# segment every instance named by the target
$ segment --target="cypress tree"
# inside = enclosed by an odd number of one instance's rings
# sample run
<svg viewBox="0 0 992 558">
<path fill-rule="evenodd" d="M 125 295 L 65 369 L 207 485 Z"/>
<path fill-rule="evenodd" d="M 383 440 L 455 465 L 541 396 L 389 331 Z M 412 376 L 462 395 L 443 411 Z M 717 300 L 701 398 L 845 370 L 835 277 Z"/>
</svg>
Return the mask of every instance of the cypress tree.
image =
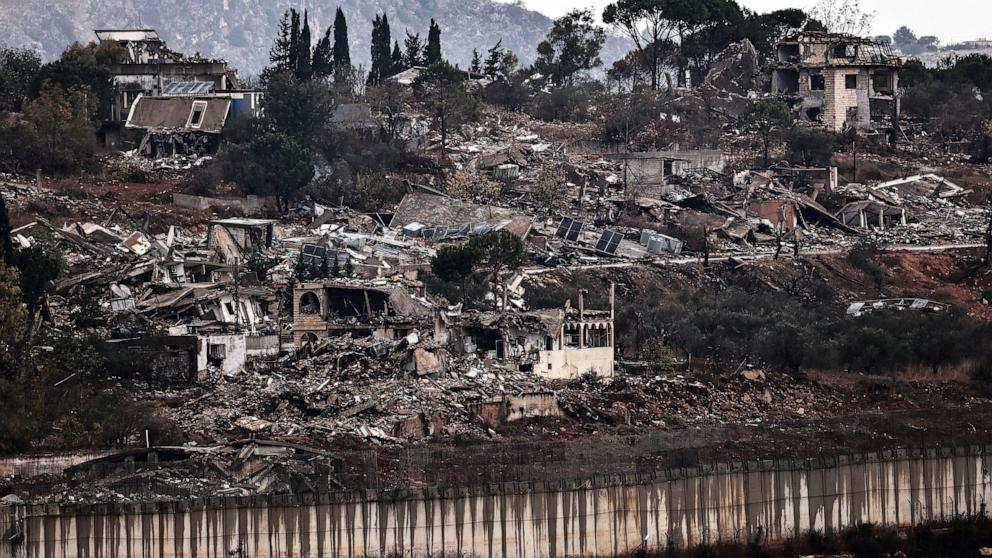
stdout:
<svg viewBox="0 0 992 558">
<path fill-rule="evenodd" d="M 427 44 L 425 56 L 425 62 L 428 66 L 436 63 L 442 60 L 440 36 L 441 36 L 441 29 L 432 17 L 430 24 Z"/>
<path fill-rule="evenodd" d="M 372 26 L 370 52 L 371 64 L 367 79 L 368 85 L 378 85 L 380 82 L 379 74 L 382 63 L 380 59 L 380 54 L 379 45 L 380 41 L 382 24 L 381 17 L 377 14 L 372 22 Z"/>
<path fill-rule="evenodd" d="M 335 79 L 339 82 L 345 79 L 351 66 L 347 24 L 346 19 L 340 7 L 336 10 L 335 20 L 333 26 L 334 33 L 333 50 L 333 65 L 335 72 Z"/>
<path fill-rule="evenodd" d="M 392 42 L 389 24 L 387 15 L 383 13 L 380 40 L 380 59 L 384 61 L 382 78 L 385 79 L 388 75 L 391 64 L 391 50 Z"/>
<path fill-rule="evenodd" d="M 317 44 L 314 49 L 312 63 L 312 73 L 315 78 L 322 78 L 331 75 L 334 67 L 331 40 L 332 27 L 328 27 L 322 39 Z"/>
<path fill-rule="evenodd" d="M 311 41 L 311 33 L 308 20 L 308 13 L 305 9 L 303 24 L 299 39 L 297 63 L 295 68 L 295 72 L 298 79 L 305 80 L 309 79 L 312 75 Z"/>
<path fill-rule="evenodd" d="M 392 59 L 391 48 L 392 44 L 387 16 L 384 14 L 380 18 L 378 14 L 373 22 L 372 39 L 372 43 L 370 51 L 372 62 L 367 82 L 372 85 L 379 85 L 387 78 L 391 75 Z"/>
<path fill-rule="evenodd" d="M 291 9 L 291 25 L 289 47 L 289 58 L 286 69 L 295 73 L 299 62 L 301 46 L 300 35 L 301 34 L 299 13 L 295 9 Z"/>
<path fill-rule="evenodd" d="M 395 75 L 403 70 L 403 55 L 398 41 L 395 41 L 393 50 L 391 56 L 391 62 L 389 76 Z"/>
</svg>

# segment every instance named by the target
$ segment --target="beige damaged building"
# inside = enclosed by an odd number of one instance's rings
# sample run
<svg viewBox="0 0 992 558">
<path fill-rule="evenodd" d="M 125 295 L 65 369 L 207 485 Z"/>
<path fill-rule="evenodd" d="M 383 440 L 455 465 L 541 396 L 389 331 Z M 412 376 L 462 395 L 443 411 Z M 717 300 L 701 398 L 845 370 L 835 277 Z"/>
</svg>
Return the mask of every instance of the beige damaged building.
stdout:
<svg viewBox="0 0 992 558">
<path fill-rule="evenodd" d="M 899 69 L 902 63 L 889 47 L 870 40 L 847 35 L 816 32 L 801 32 L 778 43 L 776 60 L 772 67 L 772 93 L 787 98 L 800 120 L 821 123 L 829 131 L 838 132 L 851 128 L 862 130 L 891 130 L 897 126 L 900 108 L 897 94 Z"/>
</svg>

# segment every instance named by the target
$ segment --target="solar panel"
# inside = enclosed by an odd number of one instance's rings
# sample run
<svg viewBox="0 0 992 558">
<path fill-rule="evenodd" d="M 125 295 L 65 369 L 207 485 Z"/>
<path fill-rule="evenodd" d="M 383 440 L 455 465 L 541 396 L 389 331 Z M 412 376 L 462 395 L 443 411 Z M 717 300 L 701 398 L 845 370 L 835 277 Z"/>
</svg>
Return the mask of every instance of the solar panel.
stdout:
<svg viewBox="0 0 992 558">
<path fill-rule="evenodd" d="M 435 228 L 433 236 L 433 240 L 442 240 L 447 237 L 449 231 L 448 227 L 440 226 Z"/>
<path fill-rule="evenodd" d="M 615 231 L 605 230 L 597 243 L 596 250 L 600 252 L 612 255 L 615 255 L 620 242 L 624 238 L 623 234 Z"/>
<path fill-rule="evenodd" d="M 576 241 L 583 226 L 583 223 L 566 217 L 567 218 L 563 218 L 556 231 L 555 236 L 572 241 Z"/>
<path fill-rule="evenodd" d="M 327 247 L 311 244 L 304 244 L 302 247 L 302 259 L 308 263 L 318 264 L 323 261 L 327 252 Z"/>
<path fill-rule="evenodd" d="M 209 93 L 213 87 L 213 83 L 205 81 L 176 81 L 165 86 L 162 93 L 166 96 L 199 95 Z"/>
</svg>

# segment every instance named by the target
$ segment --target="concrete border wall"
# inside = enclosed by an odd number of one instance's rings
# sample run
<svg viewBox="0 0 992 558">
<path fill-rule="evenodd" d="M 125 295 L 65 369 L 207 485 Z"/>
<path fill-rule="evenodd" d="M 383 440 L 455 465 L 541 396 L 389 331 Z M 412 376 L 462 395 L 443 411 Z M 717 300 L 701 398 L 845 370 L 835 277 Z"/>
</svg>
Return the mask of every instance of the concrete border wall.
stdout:
<svg viewBox="0 0 992 558">
<path fill-rule="evenodd" d="M 505 558 L 576 556 L 609 556 L 645 545 L 664 548 L 670 540 L 679 546 L 718 541 L 775 540 L 811 530 L 833 530 L 865 522 L 906 525 L 984 512 L 992 492 L 988 446 L 874 453 L 825 459 L 730 463 L 637 476 L 605 477 L 555 483 L 526 483 L 480 486 L 455 490 L 371 491 L 306 496 L 217 498 L 179 502 L 108 505 L 39 505 L 0 507 L 0 556 L 59 558 L 98 557 L 312 557 L 457 554 Z"/>
</svg>

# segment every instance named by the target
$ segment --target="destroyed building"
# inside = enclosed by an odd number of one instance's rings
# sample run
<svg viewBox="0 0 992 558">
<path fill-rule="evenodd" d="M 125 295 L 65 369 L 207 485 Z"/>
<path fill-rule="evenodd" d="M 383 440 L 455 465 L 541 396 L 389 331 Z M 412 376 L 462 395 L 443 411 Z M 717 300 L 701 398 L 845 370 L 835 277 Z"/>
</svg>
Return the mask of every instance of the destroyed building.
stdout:
<svg viewBox="0 0 992 558">
<path fill-rule="evenodd" d="M 274 235 L 274 226 L 277 221 L 269 219 L 228 218 L 209 221 L 208 225 L 207 248 L 219 256 L 221 261 L 231 263 L 242 261 L 255 251 L 264 251 L 272 246 Z"/>
<path fill-rule="evenodd" d="M 412 296 L 404 287 L 384 281 L 346 281 L 330 280 L 298 284 L 293 292 L 293 343 L 298 348 L 331 337 L 345 335 L 392 340 L 406 336 L 417 328 L 422 318 L 428 317 L 431 311 L 428 305 Z"/>
<path fill-rule="evenodd" d="M 623 184 L 636 186 L 639 194 L 659 197 L 666 192 L 667 179 L 674 176 L 682 176 L 691 171 L 706 170 L 722 174 L 725 166 L 725 156 L 721 150 L 687 150 L 685 151 L 668 151 L 628 152 L 604 155 L 606 159 L 621 161 L 623 165 Z"/>
<path fill-rule="evenodd" d="M 215 90 L 222 91 L 238 89 L 240 85 L 236 70 L 229 68 L 225 61 L 190 57 L 170 50 L 154 29 L 103 29 L 94 32 L 100 42 L 114 42 L 124 50 L 124 57 L 119 63 L 111 65 L 110 70 L 119 93 L 114 105 L 113 115 L 118 122 L 125 120 L 131 105 L 139 95 L 159 95 L 164 93 L 169 85 L 176 82 L 206 82 Z"/>
<path fill-rule="evenodd" d="M 588 373 L 606 377 L 614 375 L 614 288 L 610 285 L 610 310 L 593 310 L 585 308 L 583 292 L 579 292 L 577 309 L 568 304 L 563 308 L 515 312 L 488 312 L 460 314 L 454 317 L 441 312 L 435 326 L 435 342 L 448 345 L 455 353 L 476 354 L 485 359 L 507 363 L 518 370 L 552 380 L 573 379 Z"/>
<path fill-rule="evenodd" d="M 245 114 L 257 114 L 260 109 L 261 92 L 242 89 L 236 69 L 229 67 L 225 61 L 185 55 L 171 50 L 154 29 L 103 29 L 94 31 L 98 41 L 113 43 L 120 47 L 122 58 L 109 66 L 117 92 L 111 107 L 111 115 L 100 131 L 107 146 L 117 145 L 125 128 L 138 129 L 152 134 L 151 139 L 146 135 L 140 149 L 145 155 L 161 156 L 192 151 L 198 154 L 208 152 L 208 147 L 216 148 L 208 134 L 217 134 L 227 120 Z M 184 134 L 187 140 L 199 140 L 186 148 L 177 148 L 176 141 L 171 145 L 155 145 L 155 139 L 161 144 L 170 133 Z"/>
<path fill-rule="evenodd" d="M 888 46 L 869 40 L 848 35 L 817 32 L 801 32 L 778 43 L 776 60 L 772 65 L 772 93 L 786 98 L 801 120 L 822 124 L 827 131 L 838 132 L 848 128 L 863 130 L 887 130 L 897 126 L 900 108 L 897 95 L 898 77 L 901 61 Z"/>
</svg>

